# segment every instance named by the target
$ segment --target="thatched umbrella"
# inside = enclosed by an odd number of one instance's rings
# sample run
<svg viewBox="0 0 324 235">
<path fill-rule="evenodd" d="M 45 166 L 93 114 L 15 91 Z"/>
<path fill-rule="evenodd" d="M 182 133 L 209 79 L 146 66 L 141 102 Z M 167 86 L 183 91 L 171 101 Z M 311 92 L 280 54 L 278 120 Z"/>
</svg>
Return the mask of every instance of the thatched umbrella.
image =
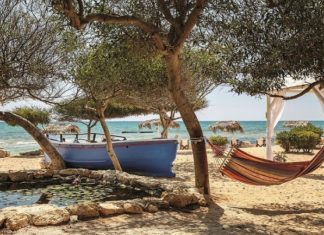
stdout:
<svg viewBox="0 0 324 235">
<path fill-rule="evenodd" d="M 71 124 L 66 125 L 60 124 L 50 124 L 46 126 L 43 132 L 47 134 L 65 134 L 69 133 L 78 134 L 80 133 L 80 128 L 78 126 Z"/>
<path fill-rule="evenodd" d="M 243 133 L 244 132 L 243 129 L 238 121 L 219 121 L 209 126 L 209 130 L 216 132 L 217 130 L 221 130 L 221 131 L 234 133 L 235 132 L 239 132 Z"/>
<path fill-rule="evenodd" d="M 307 126 L 309 123 L 309 121 L 286 121 L 283 123 L 283 127 L 294 128 L 292 127 Z"/>
<path fill-rule="evenodd" d="M 146 128 L 151 129 L 154 127 L 157 127 L 162 125 L 162 124 L 160 119 L 151 119 L 153 120 L 148 120 L 140 123 L 138 126 L 140 129 Z M 172 120 L 170 127 L 171 128 L 179 128 L 180 126 L 177 122 L 173 121 Z"/>
</svg>

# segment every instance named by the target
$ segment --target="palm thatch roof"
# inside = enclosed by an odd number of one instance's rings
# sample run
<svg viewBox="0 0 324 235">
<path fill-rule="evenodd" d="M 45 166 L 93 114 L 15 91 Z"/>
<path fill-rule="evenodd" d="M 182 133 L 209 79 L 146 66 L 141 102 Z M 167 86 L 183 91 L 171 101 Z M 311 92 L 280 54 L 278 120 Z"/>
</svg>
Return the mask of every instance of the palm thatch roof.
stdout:
<svg viewBox="0 0 324 235">
<path fill-rule="evenodd" d="M 145 128 L 152 129 L 153 127 L 162 126 L 161 120 L 159 119 L 151 119 L 153 120 L 148 120 L 140 123 L 140 124 L 137 126 L 141 129 Z M 173 121 L 172 120 L 170 127 L 171 128 L 179 128 L 180 126 L 177 122 Z"/>
<path fill-rule="evenodd" d="M 283 123 L 283 127 L 287 127 L 289 128 L 301 126 L 307 126 L 309 123 L 309 121 L 286 121 Z"/>
<path fill-rule="evenodd" d="M 78 126 L 71 124 L 66 125 L 62 124 L 50 124 L 46 126 L 43 132 L 47 134 L 66 134 L 71 133 L 76 134 L 80 133 L 80 128 Z"/>
<path fill-rule="evenodd" d="M 216 132 L 217 130 L 221 130 L 221 131 L 234 133 L 235 132 L 239 132 L 243 133 L 244 131 L 239 122 L 237 121 L 219 121 L 209 126 L 209 130 Z"/>
</svg>

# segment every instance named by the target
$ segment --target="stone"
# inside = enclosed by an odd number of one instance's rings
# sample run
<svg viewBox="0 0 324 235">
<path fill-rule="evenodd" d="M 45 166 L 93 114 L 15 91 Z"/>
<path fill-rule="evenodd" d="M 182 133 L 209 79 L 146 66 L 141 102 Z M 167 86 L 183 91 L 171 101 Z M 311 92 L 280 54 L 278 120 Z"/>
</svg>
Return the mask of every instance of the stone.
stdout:
<svg viewBox="0 0 324 235">
<path fill-rule="evenodd" d="M 6 219 L 5 215 L 0 214 L 0 229 L 3 228 L 4 224 L 4 223 Z"/>
<path fill-rule="evenodd" d="M 142 207 L 135 203 L 125 203 L 123 206 L 124 209 L 126 213 L 135 214 L 139 214 L 143 213 L 143 211 Z"/>
<path fill-rule="evenodd" d="M 157 206 L 150 204 L 144 209 L 148 212 L 151 213 L 156 213 L 159 209 Z"/>
<path fill-rule="evenodd" d="M 66 208 L 72 216 L 73 215 L 77 215 L 78 217 L 78 219 L 87 219 L 97 217 L 99 217 L 99 207 L 97 203 L 91 202 L 85 202 L 76 204 L 66 207 Z"/>
<path fill-rule="evenodd" d="M 52 170 L 48 170 L 42 169 L 44 170 L 38 170 L 33 173 L 33 177 L 36 179 L 38 179 L 51 178 L 53 176 L 53 172 Z"/>
<path fill-rule="evenodd" d="M 70 216 L 69 212 L 65 209 L 58 208 L 50 211 L 40 213 L 36 215 L 32 216 L 31 221 L 32 224 L 38 226 L 52 225 L 56 225 L 68 222 L 70 220 Z"/>
<path fill-rule="evenodd" d="M 59 175 L 64 176 L 69 176 L 78 175 L 86 177 L 88 177 L 91 171 L 87 169 L 82 169 L 70 168 L 66 168 L 68 169 L 63 169 L 58 172 Z"/>
<path fill-rule="evenodd" d="M 169 203 L 167 201 L 163 201 L 163 200 L 159 198 L 149 197 L 146 197 L 142 198 L 143 203 L 147 205 L 150 204 L 156 206 L 157 208 L 164 209 L 168 209 L 169 207 Z"/>
<path fill-rule="evenodd" d="M 16 182 L 26 181 L 26 178 L 27 180 L 29 174 L 28 173 L 27 171 L 9 171 L 8 176 L 11 181 Z"/>
<path fill-rule="evenodd" d="M 129 174 L 125 172 L 116 172 L 116 177 L 119 182 L 126 185 L 129 185 L 130 181 L 129 176 Z"/>
<path fill-rule="evenodd" d="M 162 195 L 162 200 L 167 201 L 170 205 L 171 206 L 178 208 L 183 208 L 190 205 L 198 204 L 199 201 L 196 195 L 184 192 L 164 192 Z"/>
<path fill-rule="evenodd" d="M 78 216 L 74 215 L 71 215 L 70 218 L 70 223 L 74 223 L 78 222 Z"/>
<path fill-rule="evenodd" d="M 9 152 L 2 149 L 0 149 L 0 158 L 3 158 L 10 157 L 10 153 Z"/>
<path fill-rule="evenodd" d="M 116 176 L 115 172 L 110 171 L 106 171 L 103 175 L 102 179 L 104 180 L 102 181 L 109 182 L 114 182 L 116 180 Z"/>
<path fill-rule="evenodd" d="M 89 173 L 89 178 L 95 179 L 98 180 L 102 179 L 104 174 L 106 173 L 103 171 L 91 171 L 90 175 Z"/>
<path fill-rule="evenodd" d="M 8 181 L 9 177 L 8 178 L 8 173 L 2 172 L 0 172 L 0 182 Z"/>
<path fill-rule="evenodd" d="M 5 224 L 6 228 L 11 229 L 9 230 L 15 231 L 20 229 L 29 225 L 30 217 L 31 216 L 25 213 L 17 213 L 13 215 L 6 218 Z"/>
<path fill-rule="evenodd" d="M 107 216 L 117 214 L 121 214 L 125 212 L 124 208 L 122 206 L 112 203 L 109 202 L 99 203 L 99 209 L 100 215 L 105 216 Z"/>
</svg>

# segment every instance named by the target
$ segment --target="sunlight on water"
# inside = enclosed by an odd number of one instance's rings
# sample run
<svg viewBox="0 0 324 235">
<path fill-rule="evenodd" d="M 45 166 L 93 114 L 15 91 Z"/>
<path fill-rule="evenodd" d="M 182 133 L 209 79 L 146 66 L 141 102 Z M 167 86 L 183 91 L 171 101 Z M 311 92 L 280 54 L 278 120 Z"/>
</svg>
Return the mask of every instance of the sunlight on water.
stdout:
<svg viewBox="0 0 324 235">
<path fill-rule="evenodd" d="M 13 153 L 17 153 L 27 151 L 35 150 L 39 147 L 32 139 L 22 128 L 9 126 L 5 122 L 0 122 L 0 148 L 5 148 Z M 141 122 L 133 121 L 120 121 L 116 122 L 107 122 L 112 134 L 124 136 L 129 140 L 140 139 L 148 139 L 160 137 L 158 128 L 152 129 L 153 133 L 131 133 L 123 134 L 122 131 L 126 131 L 139 132 L 138 124 Z M 225 136 L 230 139 L 235 137 L 241 140 L 252 141 L 252 142 L 261 137 L 265 137 L 266 133 L 266 121 L 240 121 L 241 124 L 245 132 L 232 134 L 221 132 L 215 134 Z M 181 128 L 175 129 L 171 129 L 169 132 L 169 138 L 188 138 L 188 135 L 184 126 L 183 122 L 179 122 Z M 214 135 L 207 127 L 215 121 L 202 121 L 201 125 L 206 137 Z M 324 129 L 324 121 L 312 121 L 313 124 Z M 282 131 L 284 129 L 282 126 L 283 122 L 279 122 L 274 132 Z M 98 124 L 92 131 L 102 133 L 101 128 Z M 81 129 L 82 134 L 86 132 L 85 126 L 81 124 L 77 124 Z M 148 129 L 144 129 L 140 131 L 147 130 Z"/>
</svg>

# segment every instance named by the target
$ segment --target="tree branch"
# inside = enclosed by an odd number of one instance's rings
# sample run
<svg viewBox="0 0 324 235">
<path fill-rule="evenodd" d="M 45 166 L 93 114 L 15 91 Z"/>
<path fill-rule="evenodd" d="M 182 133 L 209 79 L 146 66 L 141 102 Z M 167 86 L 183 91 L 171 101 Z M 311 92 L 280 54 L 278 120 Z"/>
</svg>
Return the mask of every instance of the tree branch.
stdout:
<svg viewBox="0 0 324 235">
<path fill-rule="evenodd" d="M 304 90 L 297 94 L 292 96 L 285 96 L 273 94 L 267 93 L 264 94 L 271 96 L 272 97 L 279 98 L 283 98 L 283 100 L 290 100 L 295 99 L 302 96 L 307 93 L 316 86 L 316 85 L 321 84 L 324 86 L 324 79 L 320 79 L 322 80 L 319 80 L 308 85 L 308 87 L 304 89 Z"/>
<path fill-rule="evenodd" d="M 129 15 L 123 16 L 113 15 L 101 13 L 94 13 L 83 16 L 76 12 L 76 10 L 72 3 L 73 0 L 53 0 L 52 5 L 56 10 L 64 14 L 68 18 L 70 19 L 70 25 L 78 30 L 82 29 L 83 26 L 89 23 L 94 22 L 101 22 L 107 24 L 111 24 L 130 25 L 138 27 L 147 33 L 151 35 L 156 45 L 159 50 L 165 50 L 165 46 L 162 37 L 161 32 L 162 32 L 159 28 L 154 25 L 144 21 L 138 17 L 132 16 L 127 16 Z M 82 0 L 78 0 L 79 9 L 83 9 L 83 5 Z"/>
<path fill-rule="evenodd" d="M 181 35 L 176 42 L 176 45 L 175 50 L 178 51 L 183 47 L 183 45 L 190 34 L 192 30 L 196 24 L 198 20 L 199 16 L 202 12 L 207 3 L 207 0 L 198 0 L 196 1 L 196 5 L 195 7 L 190 14 L 183 28 L 183 31 Z"/>
</svg>

